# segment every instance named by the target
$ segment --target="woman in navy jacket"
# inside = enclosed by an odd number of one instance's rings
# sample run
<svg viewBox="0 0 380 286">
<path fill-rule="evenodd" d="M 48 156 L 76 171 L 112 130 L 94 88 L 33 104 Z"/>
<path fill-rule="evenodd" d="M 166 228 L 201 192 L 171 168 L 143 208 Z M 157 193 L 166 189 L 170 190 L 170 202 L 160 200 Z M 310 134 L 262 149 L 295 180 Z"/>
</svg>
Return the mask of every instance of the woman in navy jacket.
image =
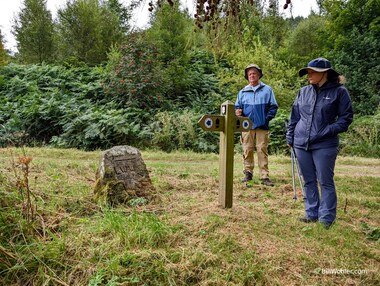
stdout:
<svg viewBox="0 0 380 286">
<path fill-rule="evenodd" d="M 294 148 L 304 180 L 305 202 L 305 216 L 298 219 L 306 223 L 318 221 L 328 229 L 336 219 L 337 198 L 334 177 L 334 169 L 339 146 L 338 134 L 347 130 L 353 119 L 352 105 L 349 93 L 342 83 L 342 76 L 331 68 L 331 63 L 323 58 L 318 58 L 309 62 L 307 67 L 303 68 L 299 71 L 299 76 L 308 76 L 309 85 L 302 87 L 293 104 L 287 131 L 287 143 L 289 147 Z M 320 194 L 318 190 L 318 182 L 320 187 Z"/>
</svg>

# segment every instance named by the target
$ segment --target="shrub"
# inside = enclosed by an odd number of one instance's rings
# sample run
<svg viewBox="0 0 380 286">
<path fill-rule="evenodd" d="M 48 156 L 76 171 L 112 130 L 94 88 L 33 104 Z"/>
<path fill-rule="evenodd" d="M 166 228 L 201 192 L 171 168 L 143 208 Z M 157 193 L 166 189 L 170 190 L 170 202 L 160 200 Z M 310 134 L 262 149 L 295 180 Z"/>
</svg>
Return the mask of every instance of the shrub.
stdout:
<svg viewBox="0 0 380 286">
<path fill-rule="evenodd" d="M 104 96 L 100 83 L 103 77 L 103 68 L 90 68 L 86 67 L 76 68 L 67 68 L 62 66 L 34 65 L 23 66 L 19 65 L 10 65 L 0 70 L 0 74 L 4 79 L 0 87 L 0 145 L 47 144 L 54 136 L 58 136 L 62 133 L 63 127 L 70 120 L 79 114 L 74 111 L 91 109 L 92 105 L 99 104 Z"/>
<path fill-rule="evenodd" d="M 200 152 L 213 152 L 218 150 L 218 145 L 219 141 L 217 138 L 218 134 L 213 132 L 205 132 L 198 126 L 197 122 L 201 118 L 202 114 L 195 113 L 191 110 L 186 109 L 181 112 L 167 112 L 167 111 L 156 114 L 154 123 L 151 124 L 152 134 L 152 140 L 154 147 L 158 148 L 165 151 L 171 151 L 179 149 L 183 149 L 194 150 Z"/>
<path fill-rule="evenodd" d="M 125 108 L 127 109 L 116 108 L 115 104 L 111 103 L 102 106 L 93 106 L 87 109 L 79 107 L 73 109 L 72 116 L 66 117 L 66 122 L 63 126 L 63 133 L 52 138 L 51 144 L 57 147 L 66 147 L 79 148 L 87 150 L 92 150 L 100 148 L 109 148 L 113 146 L 125 144 L 140 147 L 145 145 L 149 135 L 144 132 L 143 127 L 148 121 L 149 113 L 143 112 L 139 109 L 133 108 Z"/>
<path fill-rule="evenodd" d="M 154 48 L 144 39 L 144 34 L 130 35 L 125 42 L 119 47 L 120 60 L 115 62 L 108 80 L 104 83 L 104 88 L 110 100 L 117 102 L 120 107 L 147 108 L 145 109 L 161 107 L 162 102 L 162 94 L 161 85 L 162 81 L 159 68 L 155 60 L 156 53 Z"/>
<path fill-rule="evenodd" d="M 282 109 L 279 109 L 277 113 L 275 118 L 273 118 L 270 122 L 270 136 L 269 147 L 268 152 L 271 154 L 281 154 L 286 153 L 288 149 L 286 141 L 286 122 L 289 116 L 288 112 Z"/>
<path fill-rule="evenodd" d="M 341 154 L 348 155 L 353 155 L 367 157 L 371 157 L 380 158 L 380 111 L 379 108 L 374 116 L 363 116 L 355 118 L 349 129 L 347 133 L 341 134 Z"/>
</svg>

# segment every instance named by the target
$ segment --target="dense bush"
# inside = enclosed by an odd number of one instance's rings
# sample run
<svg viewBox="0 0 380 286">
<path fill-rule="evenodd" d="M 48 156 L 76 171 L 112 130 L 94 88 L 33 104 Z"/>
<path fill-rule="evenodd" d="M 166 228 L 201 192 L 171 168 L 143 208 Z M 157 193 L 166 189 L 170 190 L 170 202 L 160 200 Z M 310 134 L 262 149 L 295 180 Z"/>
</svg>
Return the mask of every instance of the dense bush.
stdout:
<svg viewBox="0 0 380 286">
<path fill-rule="evenodd" d="M 353 0 L 347 1 L 340 0 L 338 1 L 324 1 L 324 5 L 330 17 L 328 18 L 330 23 L 326 27 L 329 37 L 326 42 L 332 49 L 332 56 L 337 69 L 347 77 L 347 85 L 353 102 L 354 112 L 363 115 L 374 115 L 380 103 L 380 83 L 378 77 L 380 70 L 380 22 L 378 16 L 380 13 L 380 1 Z"/>
<path fill-rule="evenodd" d="M 373 157 L 380 158 L 380 109 L 377 109 L 377 113 L 373 116 L 364 116 L 355 118 L 348 131 L 348 132 L 341 135 L 341 154 L 348 155 L 354 155 L 368 157 Z"/>
<path fill-rule="evenodd" d="M 286 141 L 286 123 L 289 117 L 289 112 L 283 109 L 279 109 L 275 118 L 273 118 L 270 122 L 270 135 L 269 150 L 268 150 L 270 154 L 280 154 L 286 152 L 288 149 Z"/>
<path fill-rule="evenodd" d="M 189 109 L 182 110 L 184 111 L 168 112 L 167 111 L 156 114 L 155 121 L 151 126 L 153 147 L 155 147 L 165 151 L 170 151 L 178 149 L 193 150 L 199 152 L 213 152 L 218 151 L 218 146 L 219 142 L 218 138 L 219 134 L 216 132 L 205 132 L 198 126 L 197 122 L 201 118 L 202 114 L 193 111 Z"/>
<path fill-rule="evenodd" d="M 219 78 L 212 72 L 217 67 L 210 68 L 208 55 L 194 53 L 192 69 L 188 71 L 198 78 L 201 85 L 192 84 L 187 91 L 188 95 L 187 108 L 183 103 L 167 102 L 171 109 L 137 107 L 125 106 L 104 92 L 102 84 L 106 78 L 105 69 L 84 67 L 74 68 L 61 66 L 35 65 L 28 66 L 12 65 L 0 68 L 0 146 L 17 145 L 36 145 L 49 144 L 54 146 L 79 148 L 89 150 L 102 149 L 121 144 L 132 145 L 141 148 L 156 148 L 170 152 L 177 149 L 186 149 L 201 152 L 219 152 L 219 134 L 215 132 L 205 132 L 196 124 L 203 114 L 219 114 L 221 104 L 229 99 L 234 100 L 235 96 L 220 84 Z M 374 116 L 356 117 L 348 132 L 341 135 L 341 154 L 349 155 L 380 157 L 379 142 L 379 116 L 379 112 Z M 269 150 L 270 154 L 286 152 L 285 131 L 285 122 L 289 115 L 288 109 L 280 108 L 277 115 L 270 123 L 271 135 Z M 226 89 L 227 96 L 222 95 L 222 89 Z"/>
<path fill-rule="evenodd" d="M 152 108 L 157 108 L 161 107 L 163 101 L 162 96 L 162 80 L 158 63 L 155 59 L 157 55 L 154 48 L 148 45 L 144 40 L 144 34 L 136 34 L 128 37 L 126 41 L 119 46 L 118 53 L 121 55 L 117 62 L 113 63 L 109 77 L 104 85 L 108 99 L 118 103 L 119 107 Z"/>
<path fill-rule="evenodd" d="M 147 109 L 145 105 L 141 106 L 129 106 L 104 93 L 102 86 L 105 76 L 102 68 L 67 68 L 62 66 L 36 65 L 26 66 L 10 65 L 0 70 L 0 145 L 33 145 L 50 144 L 61 147 L 72 147 L 90 150 L 98 148 L 107 148 L 114 145 L 123 144 L 133 145 L 142 148 L 154 147 L 169 151 L 177 149 L 189 149 L 206 152 L 211 151 L 216 151 L 218 142 L 216 134 L 206 134 L 200 130 L 197 123 L 203 112 L 209 112 L 216 109 L 220 105 L 213 100 L 220 99 L 216 94 L 207 94 L 209 86 L 198 87 L 194 86 L 194 90 L 200 88 L 197 98 L 193 105 L 195 112 L 189 108 L 176 111 L 159 111 L 159 109 Z"/>
<path fill-rule="evenodd" d="M 104 93 L 100 83 L 102 79 L 102 74 L 101 69 L 95 68 L 69 68 L 61 66 L 37 65 L 24 66 L 14 65 L 10 65 L 0 69 L 0 75 L 2 78 L 0 85 L 0 144 L 4 146 L 8 144 L 48 144 L 53 136 L 57 136 L 63 132 L 64 125 L 73 118 L 78 116 L 78 110 L 85 112 L 91 108 L 93 104 L 97 104 L 98 100 L 104 97 Z"/>
</svg>

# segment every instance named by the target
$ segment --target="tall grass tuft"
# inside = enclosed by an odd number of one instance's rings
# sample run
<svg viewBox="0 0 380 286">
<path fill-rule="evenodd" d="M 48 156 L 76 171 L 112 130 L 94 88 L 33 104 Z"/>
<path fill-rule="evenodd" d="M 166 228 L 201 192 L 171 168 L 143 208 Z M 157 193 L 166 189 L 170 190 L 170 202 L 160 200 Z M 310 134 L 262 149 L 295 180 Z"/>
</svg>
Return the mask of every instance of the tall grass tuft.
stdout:
<svg viewBox="0 0 380 286">
<path fill-rule="evenodd" d="M 171 228 L 161 221 L 155 214 L 149 213 L 139 213 L 135 210 L 130 213 L 126 213 L 122 210 L 106 209 L 104 212 L 104 216 L 98 221 L 99 225 L 98 226 L 101 232 L 105 234 L 110 234 L 119 240 L 121 245 L 120 246 L 129 249 L 136 247 L 160 247 L 168 243 L 168 237 L 171 232 Z"/>
</svg>

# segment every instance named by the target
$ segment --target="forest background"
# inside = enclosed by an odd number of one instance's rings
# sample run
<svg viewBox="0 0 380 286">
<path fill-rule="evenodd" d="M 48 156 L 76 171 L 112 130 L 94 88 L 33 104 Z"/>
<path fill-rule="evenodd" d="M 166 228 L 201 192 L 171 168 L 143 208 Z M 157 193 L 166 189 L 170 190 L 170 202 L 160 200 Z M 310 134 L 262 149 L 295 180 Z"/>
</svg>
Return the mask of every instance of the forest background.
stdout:
<svg viewBox="0 0 380 286">
<path fill-rule="evenodd" d="M 136 1 L 128 7 L 117 0 L 68 0 L 53 20 L 44 0 L 26 0 L 13 26 L 18 52 L 13 54 L 5 50 L 1 39 L 0 56 L 0 285 L 7 285 L 297 285 L 379 285 L 379 243 L 380 137 L 379 82 L 380 66 L 380 0 L 318 0 L 320 11 L 305 18 L 283 18 L 282 11 L 289 0 L 270 1 L 198 0 L 195 14 L 191 15 L 175 1 L 152 1 L 150 24 L 146 29 L 134 29 L 130 23 L 133 12 L 143 0 Z M 348 132 L 341 135 L 341 154 L 338 158 L 335 176 L 338 190 L 338 221 L 328 231 L 318 224 L 304 225 L 296 219 L 304 212 L 301 188 L 292 190 L 291 161 L 285 141 L 285 123 L 299 88 L 308 82 L 296 73 L 312 59 L 321 56 L 330 59 L 335 69 L 343 73 L 353 101 L 355 117 Z M 217 204 L 219 182 L 218 133 L 201 131 L 197 123 L 203 114 L 219 114 L 221 104 L 227 100 L 234 102 L 238 91 L 247 84 L 242 71 L 252 61 L 261 66 L 264 72 L 263 81 L 273 87 L 279 106 L 279 113 L 271 122 L 271 177 L 276 182 L 274 187 L 261 186 L 256 175 L 251 188 L 241 184 L 241 165 L 234 164 L 234 207 L 223 211 Z M 142 197 L 133 198 L 118 207 L 96 200 L 93 187 L 101 149 L 124 144 L 140 148 L 154 187 L 153 199 Z M 236 144 L 235 163 L 241 160 L 240 144 Z"/>
<path fill-rule="evenodd" d="M 4 47 L 1 35 L 0 58 L 0 146 L 16 145 L 61 147 L 88 150 L 103 149 L 116 145 L 131 145 L 142 149 L 153 148 L 168 152 L 178 149 L 206 152 L 218 152 L 218 134 L 201 130 L 196 121 L 204 114 L 218 114 L 222 103 L 228 100 L 234 102 L 238 91 L 247 84 L 243 74 L 245 66 L 253 61 L 264 70 L 263 82 L 273 87 L 279 106 L 278 114 L 271 124 L 270 154 L 287 152 L 284 127 L 293 101 L 300 87 L 306 84 L 306 78 L 298 78 L 298 71 L 314 58 L 322 56 L 331 60 L 335 69 L 346 76 L 346 85 L 353 101 L 355 117 L 349 131 L 341 136 L 341 154 L 380 158 L 380 79 L 380 0 L 319 0 L 319 13 L 312 13 L 308 17 L 284 18 L 281 12 L 288 1 L 271 1 L 268 9 L 265 1 L 197 1 L 196 15 L 191 15 L 176 1 L 152 1 L 149 5 L 151 12 L 149 26 L 145 29 L 136 29 L 129 25 L 133 12 L 144 1 L 134 1 L 129 7 L 116 0 L 85 0 L 69 1 L 59 9 L 55 20 L 43 0 L 24 0 L 24 7 L 17 16 L 13 29 L 19 52 L 12 55 Z"/>
</svg>

